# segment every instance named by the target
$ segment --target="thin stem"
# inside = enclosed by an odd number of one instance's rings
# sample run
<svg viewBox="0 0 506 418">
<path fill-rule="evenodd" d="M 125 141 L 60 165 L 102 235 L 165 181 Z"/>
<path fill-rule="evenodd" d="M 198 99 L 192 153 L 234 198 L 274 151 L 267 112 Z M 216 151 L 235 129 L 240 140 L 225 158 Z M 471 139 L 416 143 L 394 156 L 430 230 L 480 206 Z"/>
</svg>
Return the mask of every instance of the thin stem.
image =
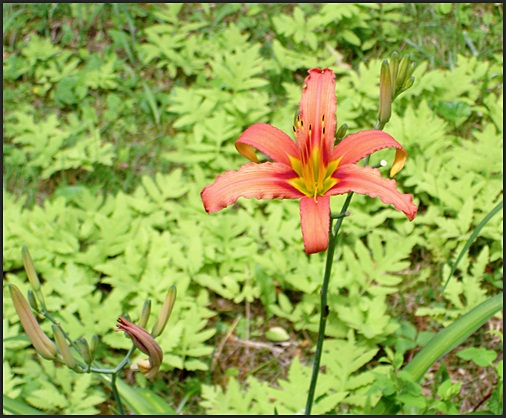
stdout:
<svg viewBox="0 0 506 418">
<path fill-rule="evenodd" d="M 338 218 L 332 231 L 332 222 L 330 223 L 329 240 L 329 245 L 327 250 L 326 265 L 321 292 L 321 304 L 318 337 L 311 379 L 306 406 L 305 413 L 306 415 L 310 415 L 315 393 L 316 385 L 319 372 L 320 363 L 322 352 L 326 323 L 328 315 L 327 294 L 330 277 L 334 260 L 334 254 L 337 242 L 338 232 L 343 221 L 352 197 L 354 193 L 349 193 L 341 210 L 340 214 L 332 218 Z"/>
<path fill-rule="evenodd" d="M 314 398 L 323 347 L 324 336 L 328 314 L 327 297 L 328 286 L 332 269 L 334 253 L 337 243 L 338 232 L 345 217 L 349 215 L 348 208 L 354 193 L 350 192 L 347 196 L 339 215 L 331 215 L 331 219 L 329 235 L 329 245 L 327 251 L 326 265 L 321 292 L 321 304 L 318 336 L 312 373 L 308 395 L 305 411 L 305 415 L 310 415 Z M 379 130 L 383 130 L 384 124 L 377 120 L 374 129 Z M 364 167 L 369 164 L 370 154 L 364 158 Z M 338 219 L 333 230 L 332 229 L 332 223 L 334 219 Z"/>
<path fill-rule="evenodd" d="M 133 343 L 131 347 L 120 364 L 113 369 L 107 369 L 96 367 L 91 367 L 87 365 L 83 371 L 87 373 L 92 372 L 100 374 L 111 374 L 111 388 L 118 407 L 118 411 L 120 415 L 125 415 L 121 397 L 117 388 L 116 383 L 116 379 L 120 371 L 124 368 L 133 352 L 135 350 L 135 346 Z M 60 327 L 65 337 L 76 351 L 79 353 L 81 352 L 73 340 L 66 334 L 64 330 Z M 51 314 L 45 310 L 41 311 L 42 315 L 49 319 L 54 324 L 59 324 Z M 96 365 L 95 360 L 92 364 Z"/>
<path fill-rule="evenodd" d="M 104 369 L 95 367 L 91 367 L 90 370 L 91 372 L 105 374 L 116 374 L 120 372 L 124 367 L 127 363 L 131 355 L 135 349 L 135 345 L 133 343 L 132 345 L 128 352 L 125 356 L 121 363 L 113 369 Z"/>
<path fill-rule="evenodd" d="M 111 387 L 117 404 L 118 408 L 119 415 L 125 415 L 124 409 L 122 403 L 121 397 L 117 389 L 116 383 L 117 373 L 113 373 L 111 377 Z"/>
</svg>

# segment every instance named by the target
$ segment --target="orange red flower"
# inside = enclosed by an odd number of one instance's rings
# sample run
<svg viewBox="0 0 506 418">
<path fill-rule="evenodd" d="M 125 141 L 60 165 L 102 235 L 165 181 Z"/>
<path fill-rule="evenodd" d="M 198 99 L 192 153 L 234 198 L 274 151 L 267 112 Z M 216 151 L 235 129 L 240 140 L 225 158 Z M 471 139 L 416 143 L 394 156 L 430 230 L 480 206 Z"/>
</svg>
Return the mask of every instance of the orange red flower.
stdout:
<svg viewBox="0 0 506 418">
<path fill-rule="evenodd" d="M 330 219 L 330 196 L 352 192 L 378 197 L 384 202 L 405 213 L 409 220 L 413 220 L 418 212 L 410 194 L 403 194 L 398 191 L 394 180 L 382 178 L 378 169 L 356 165 L 361 159 L 378 150 L 391 147 L 396 149 L 395 160 L 390 172 L 391 177 L 402 169 L 407 157 L 404 148 L 388 134 L 379 130 L 365 130 L 348 136 L 334 146 L 337 121 L 336 116 L 337 102 L 335 92 L 335 76 L 331 69 L 312 68 L 305 80 L 297 118 L 293 127 L 295 143 L 287 134 L 268 124 L 259 123 L 251 126 L 240 136 L 235 145 L 238 152 L 250 160 L 236 171 L 230 170 L 218 176 L 213 184 L 206 186 L 200 194 L 207 213 L 218 211 L 236 202 L 239 197 L 263 199 L 300 199 L 300 209 L 301 225 L 305 250 L 308 254 L 325 251 L 328 246 Z M 254 149 L 266 154 L 272 161 L 259 163 Z"/>
</svg>

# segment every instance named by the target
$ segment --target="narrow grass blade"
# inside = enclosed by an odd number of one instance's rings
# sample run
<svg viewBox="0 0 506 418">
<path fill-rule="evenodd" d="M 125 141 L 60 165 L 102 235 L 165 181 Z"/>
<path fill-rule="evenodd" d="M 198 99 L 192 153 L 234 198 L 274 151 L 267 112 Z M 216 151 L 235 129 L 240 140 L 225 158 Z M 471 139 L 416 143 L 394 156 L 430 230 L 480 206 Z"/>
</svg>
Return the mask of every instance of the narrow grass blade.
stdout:
<svg viewBox="0 0 506 418">
<path fill-rule="evenodd" d="M 146 96 L 146 98 L 153 114 L 154 119 L 157 126 L 159 126 L 160 122 L 160 115 L 153 92 L 147 84 L 147 83 L 143 82 L 143 86 Z"/>
<path fill-rule="evenodd" d="M 503 308 L 503 293 L 491 297 L 480 304 L 434 336 L 424 348 L 404 367 L 403 371 L 410 373 L 415 382 L 419 382 L 423 377 L 428 369 L 441 357 L 460 344 Z M 395 396 L 383 396 L 370 414 L 374 415 L 395 414 L 399 409 L 394 400 Z"/>
<path fill-rule="evenodd" d="M 503 293 L 499 293 L 483 302 L 461 317 L 433 337 L 429 342 L 413 359 L 403 370 L 409 372 L 417 382 L 421 380 L 426 372 L 439 358 L 447 353 L 460 344 L 478 329 L 495 314 L 503 308 Z"/>
<path fill-rule="evenodd" d="M 453 265 L 443 288 L 443 292 L 444 291 L 450 279 L 453 275 L 458 266 L 458 265 L 463 257 L 467 252 L 474 241 L 482 229 L 488 222 L 499 210 L 503 208 L 503 201 L 501 201 L 495 208 L 491 210 L 483 220 L 477 226 L 467 241 Z"/>
</svg>

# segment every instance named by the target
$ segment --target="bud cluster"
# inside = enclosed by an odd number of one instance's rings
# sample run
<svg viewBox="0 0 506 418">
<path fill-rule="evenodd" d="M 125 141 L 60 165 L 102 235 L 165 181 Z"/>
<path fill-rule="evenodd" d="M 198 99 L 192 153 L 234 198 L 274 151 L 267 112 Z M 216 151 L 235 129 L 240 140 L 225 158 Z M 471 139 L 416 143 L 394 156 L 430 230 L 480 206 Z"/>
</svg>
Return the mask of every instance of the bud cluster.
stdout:
<svg viewBox="0 0 506 418">
<path fill-rule="evenodd" d="M 86 373 L 92 371 L 105 373 L 103 369 L 94 369 L 92 366 L 99 342 L 96 333 L 91 338 L 90 343 L 83 337 L 79 338 L 73 342 L 58 323 L 52 319 L 51 315 L 47 311 L 39 279 L 34 267 L 33 262 L 27 247 L 23 245 L 22 252 L 22 259 L 29 282 L 32 288 L 27 293 L 28 303 L 18 287 L 12 284 L 8 285 L 13 304 L 25 332 L 36 351 L 45 359 L 61 362 L 71 369 L 79 373 Z M 140 371 L 149 378 L 155 376 L 161 365 L 163 357 L 162 349 L 154 339 L 162 333 L 169 319 L 176 297 L 176 287 L 172 285 L 167 294 L 160 313 L 150 333 L 144 329 L 147 324 L 151 310 L 151 301 L 148 300 L 144 303 L 138 325 L 132 323 L 128 314 L 119 318 L 116 331 L 122 330 L 131 338 L 134 346 L 144 353 L 148 355 L 148 359 L 142 360 L 133 368 Z M 49 338 L 40 326 L 34 311 L 51 320 L 54 341 Z M 82 361 L 77 361 L 72 352 L 73 351 L 81 355 Z"/>
<path fill-rule="evenodd" d="M 393 52 L 390 63 L 387 59 L 382 62 L 380 74 L 380 102 L 378 114 L 379 129 L 382 129 L 386 123 L 390 120 L 391 114 L 391 105 L 397 96 L 411 87 L 415 81 L 412 75 L 415 69 L 415 63 L 411 61 L 409 55 L 404 56 L 399 62 L 399 53 Z"/>
</svg>

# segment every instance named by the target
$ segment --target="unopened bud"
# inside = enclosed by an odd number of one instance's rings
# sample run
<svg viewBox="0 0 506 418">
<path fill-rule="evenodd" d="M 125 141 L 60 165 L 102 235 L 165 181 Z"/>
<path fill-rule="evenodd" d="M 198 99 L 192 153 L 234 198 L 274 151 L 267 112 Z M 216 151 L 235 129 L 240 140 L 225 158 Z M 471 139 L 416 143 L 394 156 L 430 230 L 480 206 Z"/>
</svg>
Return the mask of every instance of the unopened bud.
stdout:
<svg viewBox="0 0 506 418">
<path fill-rule="evenodd" d="M 401 60 L 399 66 L 399 70 L 398 74 L 395 88 L 400 88 L 404 83 L 410 62 L 410 58 L 408 53 Z"/>
<path fill-rule="evenodd" d="M 384 60 L 381 65 L 380 82 L 380 101 L 378 114 L 378 118 L 379 122 L 383 125 L 387 123 L 390 119 L 391 115 L 392 93 L 392 87 L 390 69 L 389 65 L 387 60 Z"/>
<path fill-rule="evenodd" d="M 416 63 L 414 62 L 410 62 L 406 73 L 405 82 L 412 76 L 416 68 Z"/>
<path fill-rule="evenodd" d="M 395 51 L 392 55 L 390 66 L 391 90 L 392 90 L 391 103 L 395 100 L 398 95 L 405 91 L 413 85 L 414 79 L 411 78 L 416 66 L 415 62 L 412 62 L 408 54 L 402 57 L 403 58 L 399 61 L 399 55 Z"/>
<path fill-rule="evenodd" d="M 344 124 L 340 126 L 336 133 L 336 135 L 335 144 L 336 144 L 342 140 L 346 135 L 348 127 L 348 126 L 345 122 Z"/>
<path fill-rule="evenodd" d="M 146 300 L 142 308 L 140 319 L 139 318 L 138 325 L 141 327 L 145 328 L 147 324 L 149 317 L 151 309 L 151 300 Z"/>
<path fill-rule="evenodd" d="M 75 342 L 84 361 L 90 367 L 93 361 L 93 356 L 91 352 L 90 347 L 87 342 L 86 338 L 82 337 L 78 339 Z"/>
<path fill-rule="evenodd" d="M 71 353 L 69 345 L 62 330 L 60 326 L 56 324 L 52 325 L 53 334 L 55 339 L 56 345 L 61 355 L 63 361 L 66 366 L 71 369 L 76 369 L 77 363 L 75 359 Z"/>
<path fill-rule="evenodd" d="M 37 300 L 33 291 L 34 290 L 29 289 L 27 292 L 28 302 L 30 306 L 33 310 L 37 311 L 39 310 Z"/>
<path fill-rule="evenodd" d="M 90 341 L 89 348 L 92 359 L 93 358 L 95 357 L 95 354 L 97 350 L 99 342 L 99 339 L 97 334 L 93 334 Z"/>
<path fill-rule="evenodd" d="M 405 91 L 409 89 L 414 83 L 415 78 L 412 75 L 405 83 L 403 86 L 403 91 Z"/>
<path fill-rule="evenodd" d="M 173 307 L 176 297 L 176 286 L 172 285 L 168 291 L 165 299 L 160 313 L 152 329 L 151 335 L 155 338 L 160 335 L 163 331 L 167 323 Z"/>
<path fill-rule="evenodd" d="M 392 88 L 395 88 L 396 84 L 397 77 L 399 65 L 399 56 L 398 54 L 395 50 L 392 54 L 389 66 L 390 68 L 391 84 Z"/>
<path fill-rule="evenodd" d="M 54 360 L 57 356 L 57 352 L 56 347 L 53 342 L 42 330 L 30 307 L 19 289 L 15 285 L 9 284 L 9 291 L 15 308 L 23 328 L 35 349 L 42 357 L 49 360 Z"/>
<path fill-rule="evenodd" d="M 34 265 L 28 249 L 25 245 L 22 248 L 22 258 L 24 267 L 29 280 L 30 284 L 34 290 L 40 290 L 41 285 L 34 267 Z"/>
</svg>

